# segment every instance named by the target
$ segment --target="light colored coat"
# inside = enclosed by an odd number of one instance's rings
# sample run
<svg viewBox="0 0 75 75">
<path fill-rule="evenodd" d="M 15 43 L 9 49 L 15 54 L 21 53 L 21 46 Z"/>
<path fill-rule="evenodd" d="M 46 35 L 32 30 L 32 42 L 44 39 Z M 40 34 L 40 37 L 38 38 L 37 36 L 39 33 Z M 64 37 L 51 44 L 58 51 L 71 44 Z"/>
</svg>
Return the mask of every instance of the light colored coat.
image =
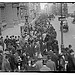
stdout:
<svg viewBox="0 0 75 75">
<path fill-rule="evenodd" d="M 50 71 L 55 71 L 56 69 L 56 65 L 55 64 L 52 60 L 48 60 L 46 64 L 46 66 L 50 68 L 52 70 Z"/>
</svg>

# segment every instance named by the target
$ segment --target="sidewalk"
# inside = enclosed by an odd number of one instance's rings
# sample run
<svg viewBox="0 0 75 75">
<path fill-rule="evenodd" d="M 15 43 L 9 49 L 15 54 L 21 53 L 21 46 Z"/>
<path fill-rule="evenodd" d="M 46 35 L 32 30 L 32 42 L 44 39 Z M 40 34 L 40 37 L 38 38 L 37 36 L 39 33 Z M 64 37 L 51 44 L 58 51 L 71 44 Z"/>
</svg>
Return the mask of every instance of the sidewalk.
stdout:
<svg viewBox="0 0 75 75">
<path fill-rule="evenodd" d="M 6 30 L 2 31 L 2 35 L 4 39 L 6 35 L 10 36 L 11 35 L 20 35 L 20 26 L 21 24 L 17 25 L 15 25 L 15 26 L 11 28 L 7 28 Z"/>
</svg>

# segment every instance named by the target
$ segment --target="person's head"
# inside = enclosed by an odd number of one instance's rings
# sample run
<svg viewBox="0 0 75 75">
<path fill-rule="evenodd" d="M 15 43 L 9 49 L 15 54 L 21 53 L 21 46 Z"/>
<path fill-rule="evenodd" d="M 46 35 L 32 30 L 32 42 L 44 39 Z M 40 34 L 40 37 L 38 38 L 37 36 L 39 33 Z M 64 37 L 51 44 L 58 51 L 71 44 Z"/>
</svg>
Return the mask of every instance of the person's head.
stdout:
<svg viewBox="0 0 75 75">
<path fill-rule="evenodd" d="M 16 51 L 14 55 L 18 56 L 18 52 Z"/>
<path fill-rule="evenodd" d="M 14 37 L 14 35 L 11 36 Z"/>
<path fill-rule="evenodd" d="M 8 51 L 7 47 L 5 50 L 6 51 Z"/>
<path fill-rule="evenodd" d="M 69 45 L 69 48 L 73 47 L 71 46 L 73 45 Z"/>
<path fill-rule="evenodd" d="M 46 37 L 49 37 L 49 34 L 46 34 Z"/>
<path fill-rule="evenodd" d="M 8 38 L 8 35 L 5 37 Z"/>
<path fill-rule="evenodd" d="M 26 53 L 24 51 L 23 56 L 26 56 Z"/>
<path fill-rule="evenodd" d="M 12 39 L 12 36 L 10 36 L 10 39 Z"/>
<path fill-rule="evenodd" d="M 49 56 L 48 54 L 47 59 L 50 60 L 51 58 L 50 54 Z"/>
<path fill-rule="evenodd" d="M 20 36 L 17 37 L 20 38 Z"/>
<path fill-rule="evenodd" d="M 12 35 L 12 39 L 14 39 L 14 35 Z"/>
<path fill-rule="evenodd" d="M 31 65 L 34 65 L 35 63 L 35 61 L 33 59 L 31 62 Z"/>
<path fill-rule="evenodd" d="M 65 50 L 68 50 L 68 47 L 66 47 Z"/>
<path fill-rule="evenodd" d="M 6 54 L 5 59 L 8 59 L 8 56 Z"/>
<path fill-rule="evenodd" d="M 15 39 L 17 39 L 17 36 L 15 36 Z"/>
<path fill-rule="evenodd" d="M 54 44 L 59 44 L 56 42 L 54 42 Z"/>
<path fill-rule="evenodd" d="M 28 54 L 27 58 L 29 59 L 30 57 Z"/>
<path fill-rule="evenodd" d="M 56 49 L 54 49 L 53 53 L 56 54 Z"/>
</svg>

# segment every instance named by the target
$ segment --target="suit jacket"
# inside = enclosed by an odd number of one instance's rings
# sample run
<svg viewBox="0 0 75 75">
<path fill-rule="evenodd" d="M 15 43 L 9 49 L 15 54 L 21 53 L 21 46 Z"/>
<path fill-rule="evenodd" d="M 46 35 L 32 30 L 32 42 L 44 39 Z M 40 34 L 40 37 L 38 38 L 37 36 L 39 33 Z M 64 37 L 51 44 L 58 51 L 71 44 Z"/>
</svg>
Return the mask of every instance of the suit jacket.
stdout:
<svg viewBox="0 0 75 75">
<path fill-rule="evenodd" d="M 36 63 L 37 69 L 40 70 L 42 68 L 43 64 L 42 65 L 42 60 L 38 60 Z"/>
<path fill-rule="evenodd" d="M 48 60 L 46 64 L 46 66 L 50 68 L 52 70 L 50 71 L 55 71 L 56 69 L 56 65 L 55 64 L 52 60 Z"/>
</svg>

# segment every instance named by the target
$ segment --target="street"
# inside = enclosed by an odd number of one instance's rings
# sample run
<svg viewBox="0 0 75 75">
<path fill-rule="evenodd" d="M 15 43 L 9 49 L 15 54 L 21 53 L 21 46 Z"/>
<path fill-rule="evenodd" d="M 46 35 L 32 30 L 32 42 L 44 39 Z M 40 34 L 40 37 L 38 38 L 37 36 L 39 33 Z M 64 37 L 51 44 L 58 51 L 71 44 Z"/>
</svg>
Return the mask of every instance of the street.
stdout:
<svg viewBox="0 0 75 75">
<path fill-rule="evenodd" d="M 75 24 L 72 24 L 72 20 L 74 19 L 69 17 L 67 20 L 68 21 L 69 31 L 67 33 L 63 33 L 64 46 L 65 47 L 67 47 L 70 43 L 72 46 L 73 50 L 75 50 Z M 59 46 L 61 45 L 61 38 L 60 25 L 60 21 L 58 21 L 58 17 L 56 17 L 54 21 L 51 22 L 55 29 L 57 33 L 57 39 L 59 43 Z M 59 47 L 59 48 L 60 48 L 61 47 Z"/>
</svg>

